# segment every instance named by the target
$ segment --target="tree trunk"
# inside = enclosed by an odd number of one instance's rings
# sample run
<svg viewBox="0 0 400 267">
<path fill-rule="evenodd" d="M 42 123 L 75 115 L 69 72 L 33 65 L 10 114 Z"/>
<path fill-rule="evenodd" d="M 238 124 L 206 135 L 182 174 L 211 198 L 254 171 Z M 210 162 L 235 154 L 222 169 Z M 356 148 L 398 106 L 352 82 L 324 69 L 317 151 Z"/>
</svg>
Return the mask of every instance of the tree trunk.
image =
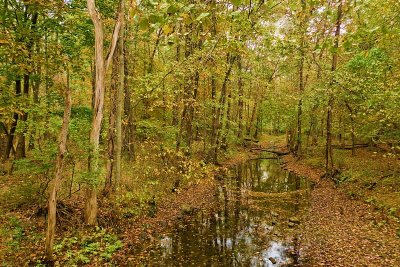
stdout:
<svg viewBox="0 0 400 267">
<path fill-rule="evenodd" d="M 298 103 L 297 126 L 297 135 L 295 149 L 296 155 L 300 157 L 301 156 L 302 148 L 302 110 L 304 87 L 305 87 L 304 82 L 304 71 L 305 49 L 305 40 L 307 28 L 306 21 L 307 21 L 306 12 L 306 4 L 305 0 L 301 0 L 302 11 L 301 15 L 300 28 L 301 33 L 300 40 L 300 49 L 299 72 L 299 99 Z"/>
<path fill-rule="evenodd" d="M 240 55 L 239 55 L 237 59 L 238 75 L 238 130 L 237 137 L 240 139 L 244 138 L 243 137 L 243 94 L 244 92 L 243 87 L 242 68 L 242 59 Z"/>
<path fill-rule="evenodd" d="M 352 149 L 352 156 L 355 156 L 355 126 L 354 115 L 354 111 L 352 107 L 347 103 L 349 102 L 345 102 L 345 104 L 350 113 L 351 127 L 351 131 Z"/>
<path fill-rule="evenodd" d="M 129 89 L 129 81 L 128 77 L 131 70 L 130 70 L 129 66 L 134 66 L 134 60 L 131 60 L 128 66 L 128 55 L 127 38 L 127 34 L 124 34 L 124 47 L 123 51 L 124 61 L 123 66 L 124 64 L 124 114 L 125 118 L 126 116 L 127 124 L 123 127 L 124 137 L 125 137 L 123 142 L 124 144 L 124 149 L 127 153 L 130 160 L 133 160 L 135 157 L 135 151 L 134 138 L 135 130 L 134 115 L 134 111 L 131 106 L 131 93 Z M 134 49 L 136 50 L 136 46 L 137 42 L 135 37 Z M 125 23 L 126 32 L 129 28 L 127 27 L 128 23 Z"/>
<path fill-rule="evenodd" d="M 214 162 L 216 161 L 215 156 L 215 147 L 214 149 L 217 133 L 217 126 L 218 128 L 217 121 L 217 85 L 214 71 L 212 66 L 211 73 L 211 103 L 212 107 L 211 122 L 210 147 L 210 151 L 209 156 Z M 216 0 L 212 0 L 211 5 L 212 3 L 212 26 L 211 30 L 212 38 L 215 38 L 217 34 L 217 30 L 216 29 L 217 25 L 216 10 Z M 215 63 L 215 58 L 212 58 L 213 62 L 211 63 Z"/>
<path fill-rule="evenodd" d="M 247 131 L 247 135 L 250 136 L 251 134 L 251 129 L 253 128 L 253 124 L 256 117 L 258 106 L 258 99 L 256 99 L 254 103 L 253 108 L 250 119 L 248 125 Z"/>
<path fill-rule="evenodd" d="M 326 131 L 326 138 L 325 159 L 325 163 L 326 175 L 331 178 L 334 166 L 333 160 L 332 141 L 332 117 L 334 101 L 334 95 L 332 91 L 333 81 L 331 81 L 329 90 L 328 95 L 329 98 L 328 103 L 327 118 Z M 331 71 L 332 73 L 336 71 L 338 59 L 338 53 L 340 34 L 342 14 L 342 0 L 339 1 L 338 11 L 336 23 L 334 50 L 332 60 L 332 66 Z"/>
<path fill-rule="evenodd" d="M 27 157 L 26 156 L 26 137 L 25 139 L 26 131 L 26 124 L 28 116 L 27 112 L 23 111 L 20 117 L 19 123 L 22 123 L 22 127 L 23 127 L 22 131 L 18 135 L 18 141 L 16 149 L 16 155 L 15 153 L 16 159 L 19 159 Z M 24 98 L 28 98 L 29 94 L 29 83 L 30 79 L 29 78 L 29 74 L 25 74 L 24 77 L 23 92 L 23 96 Z"/>
<path fill-rule="evenodd" d="M 23 124 L 23 128 L 21 132 L 18 136 L 18 141 L 16 151 L 16 155 L 15 155 L 17 159 L 24 158 L 26 157 L 26 135 L 27 131 L 26 128 L 26 124 L 28 117 L 26 110 L 22 110 L 22 114 L 20 118 L 19 122 Z M 34 43 L 33 34 L 36 28 L 38 17 L 38 12 L 34 12 L 32 15 L 30 23 L 31 23 L 29 39 L 26 45 L 26 49 L 28 54 L 28 64 L 33 64 L 31 63 L 32 55 L 32 51 Z M 23 78 L 24 82 L 23 87 L 23 97 L 28 99 L 29 95 L 30 83 L 30 71 L 26 71 Z M 27 7 L 26 13 L 28 9 Z"/>
<path fill-rule="evenodd" d="M 95 68 L 96 74 L 95 81 L 94 104 L 94 109 L 90 135 L 90 148 L 91 150 L 89 158 L 89 173 L 91 173 L 93 179 L 88 185 L 86 189 L 85 218 L 85 222 L 89 225 L 95 225 L 97 222 L 97 194 L 96 190 L 99 170 L 99 146 L 101 126 L 103 116 L 104 98 L 105 76 L 107 70 L 114 53 L 121 26 L 121 18 L 124 14 L 124 0 L 120 0 L 120 9 L 112 37 L 109 53 L 104 60 L 104 37 L 103 24 L 100 12 L 96 9 L 95 0 L 87 0 L 87 5 L 89 14 L 94 25 L 95 37 Z"/>
<path fill-rule="evenodd" d="M 117 89 L 117 100 L 118 106 L 117 104 L 116 123 L 116 144 L 115 157 L 116 161 L 115 182 L 113 188 L 115 192 L 119 185 L 121 180 L 122 158 L 122 118 L 124 107 L 124 90 L 125 82 L 124 75 L 125 71 L 124 68 L 124 64 L 125 64 L 123 51 L 124 49 L 124 32 L 125 31 L 121 30 L 120 36 L 119 49 L 119 79 Z M 124 26 L 124 16 L 122 16 L 122 24 Z M 122 26 L 122 30 L 124 27 Z"/>
<path fill-rule="evenodd" d="M 14 112 L 13 117 L 12 125 L 11 126 L 7 140 L 6 149 L 4 157 L 5 159 L 9 159 L 10 152 L 12 151 L 13 147 L 13 143 L 15 135 L 16 128 L 18 123 L 19 116 L 18 113 Z M 17 97 L 20 97 L 21 95 L 21 80 L 16 80 L 15 83 L 15 93 Z"/>
<path fill-rule="evenodd" d="M 229 80 L 230 75 L 235 61 L 235 56 L 233 56 L 228 53 L 227 58 L 228 64 L 228 68 L 226 71 L 225 75 L 221 89 L 221 93 L 219 101 L 219 105 L 216 112 L 216 129 L 217 131 L 214 142 L 213 155 L 213 162 L 217 164 L 218 158 L 218 152 L 221 144 L 222 128 L 223 124 L 222 123 L 222 117 L 224 113 L 226 102 L 227 85 Z"/>
<path fill-rule="evenodd" d="M 230 129 L 231 111 L 231 100 L 232 102 L 231 92 L 229 92 L 227 102 L 227 109 L 226 114 L 225 125 L 223 131 L 223 137 L 221 143 L 222 148 L 223 146 L 224 151 L 226 151 L 228 147 L 228 144 L 227 139 Z"/>
<path fill-rule="evenodd" d="M 119 49 L 117 48 L 114 54 L 112 64 L 111 84 L 110 89 L 110 102 L 109 117 L 108 136 L 107 138 L 108 142 L 107 149 L 108 160 L 107 158 L 106 174 L 105 185 L 103 193 L 104 195 L 108 195 L 110 193 L 113 186 L 113 178 L 115 171 L 115 167 L 116 153 L 115 153 L 117 133 L 116 126 L 117 109 L 119 104 L 118 99 L 118 93 L 119 71 Z"/>
<path fill-rule="evenodd" d="M 69 72 L 67 69 L 67 84 L 65 92 L 65 103 L 63 119 L 62 127 L 60 132 L 59 139 L 59 148 L 56 162 L 55 175 L 53 182 L 53 187 L 51 191 L 48 203 L 48 223 L 46 235 L 45 251 L 47 259 L 51 261 L 52 260 L 54 239 L 56 223 L 57 205 L 57 193 L 61 183 L 63 170 L 64 158 L 66 151 L 66 147 L 68 131 L 69 122 L 71 113 L 71 93 L 69 81 Z"/>
</svg>

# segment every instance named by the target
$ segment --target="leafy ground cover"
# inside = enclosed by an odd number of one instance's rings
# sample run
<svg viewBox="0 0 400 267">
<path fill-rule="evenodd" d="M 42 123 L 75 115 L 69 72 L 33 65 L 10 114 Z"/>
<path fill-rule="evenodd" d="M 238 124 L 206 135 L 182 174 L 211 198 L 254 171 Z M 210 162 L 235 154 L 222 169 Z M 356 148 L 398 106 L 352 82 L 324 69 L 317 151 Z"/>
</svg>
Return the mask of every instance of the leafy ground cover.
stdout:
<svg viewBox="0 0 400 267">
<path fill-rule="evenodd" d="M 340 157 L 341 164 L 340 166 L 341 174 L 335 182 L 321 178 L 323 174 L 322 159 L 317 157 L 298 160 L 291 156 L 285 157 L 286 167 L 302 175 L 307 176 L 315 182 L 315 187 L 311 194 L 310 201 L 310 210 L 301 227 L 302 235 L 300 247 L 300 253 L 304 266 L 400 266 L 400 255 L 399 251 L 400 241 L 398 213 L 399 193 L 400 188 L 398 175 L 399 163 L 397 159 L 388 157 L 383 153 L 366 148 L 358 151 L 354 158 L 349 152 L 337 152 L 336 157 Z"/>
</svg>

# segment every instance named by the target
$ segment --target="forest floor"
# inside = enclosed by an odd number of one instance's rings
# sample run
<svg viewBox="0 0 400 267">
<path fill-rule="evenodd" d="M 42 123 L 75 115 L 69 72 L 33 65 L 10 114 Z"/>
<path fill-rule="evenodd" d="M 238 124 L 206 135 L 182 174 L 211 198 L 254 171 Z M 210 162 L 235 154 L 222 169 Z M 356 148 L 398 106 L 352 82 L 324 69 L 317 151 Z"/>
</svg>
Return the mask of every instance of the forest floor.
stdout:
<svg viewBox="0 0 400 267">
<path fill-rule="evenodd" d="M 176 169 L 168 176 L 159 175 L 163 180 L 159 183 L 154 183 L 153 174 L 165 167 L 161 162 L 161 158 L 151 158 L 141 154 L 134 165 L 130 164 L 130 172 L 125 173 L 126 185 L 130 190 L 121 192 L 120 196 L 111 196 L 107 199 L 99 194 L 98 228 L 87 228 L 83 223 L 82 216 L 83 198 L 78 194 L 73 198 L 60 201 L 57 231 L 55 243 L 55 266 L 133 266 L 138 265 L 147 252 L 146 246 L 158 237 L 169 232 L 177 225 L 182 224 L 200 210 L 206 213 L 214 211 L 213 202 L 209 200 L 214 198 L 216 187 L 215 175 L 220 171 L 247 159 L 253 155 L 248 149 L 234 147 L 225 155 L 221 155 L 221 163 L 219 167 L 209 164 L 199 165 L 200 159 L 192 159 L 197 164 L 191 165 L 194 173 L 171 192 L 176 176 Z M 2 187 L 0 209 L 0 266 L 45 266 L 44 253 L 44 235 L 46 227 L 46 210 L 34 196 L 36 192 L 28 190 L 29 186 L 26 176 L 18 175 L 5 175 L 0 181 Z M 146 168 L 154 171 L 149 175 L 143 175 Z M 155 152 L 146 147 L 143 150 L 150 154 Z M 186 160 L 183 164 L 192 164 Z"/>
<path fill-rule="evenodd" d="M 323 156 L 309 153 L 300 160 L 289 155 L 283 157 L 284 167 L 302 176 L 310 177 L 316 187 L 311 191 L 309 212 L 302 219 L 299 249 L 302 266 L 400 266 L 400 195 L 400 161 L 381 151 L 368 148 L 357 149 L 356 157 L 352 157 L 349 151 L 335 151 L 336 164 L 341 170 L 336 182 L 321 178 L 323 171 Z M 175 192 L 171 192 L 172 179 L 167 186 L 166 192 L 157 197 L 156 208 L 152 210 L 151 195 L 161 188 L 156 185 L 152 191 L 143 191 L 141 195 L 132 197 L 128 194 L 120 199 L 112 199 L 100 198 L 99 227 L 95 229 L 87 229 L 82 224 L 81 214 L 82 200 L 78 198 L 65 204 L 60 215 L 61 223 L 58 229 L 56 251 L 58 265 L 65 266 L 79 262 L 79 265 L 96 266 L 109 266 L 110 262 L 119 266 L 132 266 L 139 265 L 141 260 L 148 255 L 152 242 L 178 225 L 184 225 L 198 210 L 212 213 L 215 207 L 209 200 L 214 197 L 216 186 L 215 176 L 223 169 L 257 156 L 257 152 L 253 153 L 247 148 L 234 148 L 231 153 L 222 160 L 221 166 L 206 165 L 196 170 L 200 177 L 179 187 Z M 3 203 L 0 209 L 0 258 L 4 257 L 2 264 L 12 263 L 16 266 L 39 266 L 44 243 L 45 216 L 38 213 L 37 207 L 17 206 L 12 210 Z M 284 137 L 264 136 L 255 147 L 285 151 Z M 11 176 L 1 181 L 3 191 L 18 192 L 10 186 L 26 180 Z M 134 182 L 138 188 L 131 188 L 134 192 L 142 190 L 144 181 L 141 177 L 138 182 Z M 131 169 L 136 173 L 148 160 L 143 156 L 143 162 L 137 163 L 139 169 Z M 13 194 L 3 194 L 2 199 L 11 201 Z M 149 168 L 155 169 L 160 167 L 150 164 Z M 142 195 L 146 197 L 141 202 L 137 202 Z M 130 173 L 126 178 L 133 179 Z M 18 198 L 24 195 L 14 194 Z M 137 212 L 137 206 L 143 211 Z M 148 180 L 150 186 L 153 180 Z"/>
<path fill-rule="evenodd" d="M 305 157 L 301 161 L 290 155 L 284 157 L 285 167 L 299 175 L 309 177 L 315 184 L 315 188 L 311 191 L 309 213 L 304 217 L 300 230 L 301 234 L 299 248 L 300 257 L 302 266 L 400 266 L 400 226 L 398 216 L 398 204 L 400 200 L 399 172 L 400 168 L 398 159 L 385 157 L 383 153 L 364 148 L 357 151 L 357 155 L 353 158 L 349 155 L 342 155 L 341 175 L 336 183 L 331 180 L 321 178 L 324 172 L 321 164 L 322 158 Z M 389 201 L 385 194 L 391 196 Z M 349 168 L 353 173 L 349 176 Z"/>
</svg>

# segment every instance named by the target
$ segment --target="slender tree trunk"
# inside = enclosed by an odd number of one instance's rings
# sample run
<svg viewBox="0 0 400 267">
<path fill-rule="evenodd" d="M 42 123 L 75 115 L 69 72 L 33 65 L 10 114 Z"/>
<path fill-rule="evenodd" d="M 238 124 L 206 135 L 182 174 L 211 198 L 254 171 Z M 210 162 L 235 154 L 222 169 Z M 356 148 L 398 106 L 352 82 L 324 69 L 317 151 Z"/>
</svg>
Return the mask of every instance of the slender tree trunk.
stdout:
<svg viewBox="0 0 400 267">
<path fill-rule="evenodd" d="M 71 93 L 69 81 L 69 72 L 67 69 L 67 85 L 65 91 L 65 102 L 63 120 L 62 126 L 59 137 L 59 148 L 56 163 L 55 175 L 48 203 L 48 222 L 46 235 L 45 250 L 47 259 L 51 261 L 53 256 L 53 248 L 55 232 L 56 225 L 57 203 L 57 193 L 61 184 L 64 161 L 64 157 L 66 152 L 66 146 L 68 133 L 68 129 L 71 112 Z"/>
<path fill-rule="evenodd" d="M 258 106 L 258 99 L 256 99 L 254 103 L 250 119 L 248 123 L 247 134 L 249 137 L 251 134 L 251 129 L 252 131 L 254 121 L 256 117 Z"/>
<path fill-rule="evenodd" d="M 302 147 L 302 112 L 303 114 L 302 108 L 303 100 L 304 86 L 305 88 L 304 81 L 304 71 L 305 49 L 305 40 L 307 27 L 306 23 L 307 19 L 306 12 L 306 0 L 301 0 L 302 11 L 301 16 L 300 29 L 301 33 L 300 40 L 300 49 L 299 72 L 299 99 L 298 103 L 297 126 L 297 134 L 295 150 L 297 156 L 301 157 Z"/>
<path fill-rule="evenodd" d="M 351 127 L 351 131 L 352 149 L 352 156 L 355 156 L 355 126 L 354 115 L 354 111 L 352 107 L 350 106 L 348 102 L 345 103 L 345 104 L 350 113 Z"/>
<path fill-rule="evenodd" d="M 227 138 L 230 130 L 231 110 L 231 100 L 232 102 L 231 92 L 229 92 L 227 100 L 227 109 L 226 114 L 225 125 L 223 131 L 223 137 L 221 143 L 221 145 L 225 151 L 227 150 L 228 146 Z"/>
<path fill-rule="evenodd" d="M 333 161 L 332 138 L 332 123 L 334 99 L 334 95 L 332 91 L 333 87 L 333 81 L 331 81 L 329 90 L 328 95 L 329 98 L 328 103 L 327 117 L 326 130 L 326 138 L 325 159 L 325 163 L 326 173 L 328 177 L 332 177 L 334 165 Z M 342 11 L 342 0 L 339 1 L 338 11 L 336 23 L 335 37 L 334 50 L 332 60 L 332 66 L 331 70 L 333 74 L 336 71 L 338 59 L 338 53 L 340 34 L 341 27 Z"/>
<path fill-rule="evenodd" d="M 41 82 L 42 70 L 40 63 L 39 64 L 37 67 L 36 73 L 37 77 L 38 77 L 36 81 L 33 81 L 32 92 L 33 90 L 33 100 L 35 104 L 38 104 L 39 102 L 39 91 Z M 40 52 L 41 51 L 38 51 L 38 55 Z"/>
<path fill-rule="evenodd" d="M 115 173 L 116 149 L 116 143 L 117 129 L 116 131 L 117 110 L 119 105 L 118 98 L 119 66 L 119 54 L 120 52 L 118 47 L 114 54 L 112 64 L 111 84 L 110 89 L 110 98 L 109 121 L 107 141 L 107 152 L 108 158 L 107 160 L 105 185 L 103 193 L 104 195 L 108 195 L 111 191 L 114 184 L 113 181 L 113 177 Z"/>
<path fill-rule="evenodd" d="M 240 139 L 244 138 L 243 137 L 243 97 L 244 91 L 243 86 L 242 67 L 242 59 L 240 55 L 239 55 L 237 59 L 238 75 L 238 130 L 237 137 Z"/>
<path fill-rule="evenodd" d="M 96 74 L 94 100 L 94 108 L 93 117 L 90 134 L 90 145 L 91 152 L 89 158 L 89 171 L 92 175 L 93 179 L 88 185 L 86 189 L 85 218 L 85 222 L 89 225 L 95 225 L 97 222 L 97 191 L 96 191 L 99 170 L 99 146 L 101 126 L 103 117 L 104 97 L 105 75 L 115 50 L 121 26 L 121 18 L 124 14 L 124 1 L 120 0 L 120 9 L 117 21 L 116 21 L 109 51 L 110 51 L 105 60 L 104 57 L 104 37 L 103 24 L 100 12 L 96 9 L 95 0 L 87 0 L 87 5 L 89 14 L 94 25 L 95 35 L 95 64 Z"/>
<path fill-rule="evenodd" d="M 23 130 L 18 135 L 18 141 L 16 149 L 16 159 L 26 158 L 26 137 L 25 139 L 26 131 L 26 124 L 28 116 L 27 112 L 23 111 L 20 117 L 19 123 L 22 123 Z M 25 74 L 24 76 L 23 93 L 23 97 L 28 99 L 29 95 L 29 74 Z"/>
<path fill-rule="evenodd" d="M 13 143 L 15 135 L 16 128 L 18 123 L 19 116 L 18 113 L 14 112 L 13 116 L 13 120 L 11 126 L 7 140 L 6 148 L 4 157 L 5 159 L 9 159 L 10 153 L 12 151 L 13 147 Z M 15 93 L 17 97 L 20 97 L 21 95 L 21 80 L 16 80 L 15 83 Z"/>
<path fill-rule="evenodd" d="M 235 57 L 228 53 L 227 58 L 228 64 L 228 68 L 226 71 L 225 75 L 221 89 L 221 93 L 219 101 L 219 105 L 216 112 L 216 127 L 217 131 L 214 142 L 214 148 L 213 159 L 214 163 L 217 163 L 218 159 L 218 152 L 221 144 L 222 128 L 223 124 L 222 123 L 224 111 L 225 110 L 226 100 L 227 86 L 233 66 L 233 65 L 235 61 Z"/>
<path fill-rule="evenodd" d="M 190 151 L 191 149 L 193 138 L 193 123 L 195 111 L 195 106 L 194 106 L 197 99 L 199 84 L 199 73 L 197 70 L 194 77 L 194 86 L 193 90 L 192 97 L 190 100 L 189 113 L 189 115 L 186 127 L 187 137 L 187 145 L 189 149 Z"/>
<path fill-rule="evenodd" d="M 187 141 L 186 142 L 190 153 L 193 139 L 193 123 L 195 112 L 195 105 L 197 101 L 198 92 L 199 88 L 199 83 L 200 75 L 198 70 L 196 70 L 193 79 L 193 86 L 192 84 L 193 89 L 191 91 L 189 104 L 188 121 L 187 119 L 186 130 L 187 135 L 186 137 Z M 200 51 L 201 50 L 202 46 L 202 41 L 199 41 L 198 45 L 197 43 L 197 47 Z M 201 59 L 200 57 L 199 60 Z"/>
<path fill-rule="evenodd" d="M 256 125 L 254 135 L 254 139 L 258 139 L 260 132 L 262 132 L 262 126 L 261 128 L 262 123 L 262 119 L 260 113 L 258 113 L 256 121 Z"/>
<path fill-rule="evenodd" d="M 217 84 L 213 66 L 211 68 L 211 103 L 212 107 L 211 122 L 210 147 L 210 151 L 209 156 L 214 162 L 216 162 L 215 149 L 215 144 L 217 137 L 218 126 L 217 119 Z M 215 38 L 217 34 L 217 30 L 216 29 L 217 25 L 216 10 L 216 0 L 212 0 L 211 4 L 212 6 L 212 26 L 211 30 L 212 38 Z M 212 64 L 215 63 L 215 58 L 211 59 L 213 60 Z"/>
<path fill-rule="evenodd" d="M 124 34 L 124 52 L 123 50 L 124 58 L 124 96 L 125 94 L 124 101 L 125 99 L 124 106 L 124 111 L 127 123 L 123 129 L 124 134 L 125 138 L 123 144 L 124 142 L 124 148 L 127 152 L 128 156 L 130 160 L 135 160 L 135 115 L 134 110 L 131 106 L 131 102 L 132 94 L 129 87 L 129 77 L 130 73 L 134 73 L 134 70 L 136 55 L 135 53 L 137 49 L 137 38 L 134 38 L 134 52 L 133 56 L 128 65 L 129 52 L 127 44 L 128 27 L 128 23 L 125 23 L 126 34 Z M 135 32 L 135 37 L 139 29 L 137 25 Z M 132 68 L 129 67 L 132 66 Z"/>
<path fill-rule="evenodd" d="M 93 63 L 91 65 L 91 76 L 92 74 L 91 81 L 91 90 L 92 88 L 91 95 L 91 108 L 94 109 L 95 101 L 96 82 L 96 66 L 95 59 L 93 59 Z"/>
<path fill-rule="evenodd" d="M 115 181 L 113 191 L 116 191 L 119 185 L 121 180 L 122 162 L 122 118 L 124 107 L 124 87 L 125 83 L 124 74 L 124 56 L 123 52 L 124 48 L 124 30 L 121 30 L 120 36 L 119 49 L 119 78 L 117 90 L 118 91 L 117 96 L 117 100 L 118 106 L 117 104 L 116 123 L 116 148 L 115 152 L 116 164 Z M 122 17 L 122 29 L 124 29 L 123 24 L 124 26 L 124 14 Z"/>
</svg>

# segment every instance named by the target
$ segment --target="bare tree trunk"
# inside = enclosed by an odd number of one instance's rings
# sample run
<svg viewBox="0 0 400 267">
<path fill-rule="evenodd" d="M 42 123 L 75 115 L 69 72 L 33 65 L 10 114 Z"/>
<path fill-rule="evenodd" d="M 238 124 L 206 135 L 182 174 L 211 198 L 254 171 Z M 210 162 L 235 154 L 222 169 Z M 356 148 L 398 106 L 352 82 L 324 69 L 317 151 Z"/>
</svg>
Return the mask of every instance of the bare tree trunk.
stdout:
<svg viewBox="0 0 400 267">
<path fill-rule="evenodd" d="M 300 49 L 299 72 L 299 99 L 298 103 L 297 126 L 297 136 L 296 140 L 295 151 L 297 156 L 301 156 L 302 148 L 302 107 L 304 88 L 305 87 L 304 82 L 304 71 L 305 49 L 305 39 L 307 27 L 306 23 L 307 19 L 306 14 L 306 0 L 301 0 L 301 4 L 302 8 L 300 26 L 301 35 L 300 40 Z"/>
<path fill-rule="evenodd" d="M 18 113 L 14 112 L 13 117 L 12 125 L 11 126 L 7 140 L 6 149 L 4 157 L 4 159 L 8 159 L 11 151 L 12 151 L 14 138 L 15 137 L 15 133 L 18 122 L 19 117 Z M 15 93 L 17 97 L 20 97 L 21 95 L 21 80 L 19 79 L 15 81 Z"/>
<path fill-rule="evenodd" d="M 105 75 L 115 50 L 121 26 L 121 18 L 124 14 L 124 0 L 120 0 L 120 9 L 117 21 L 116 21 L 109 51 L 107 56 L 104 60 L 104 35 L 103 24 L 100 12 L 96 8 L 95 0 L 87 0 L 87 5 L 89 14 L 94 25 L 95 35 L 95 59 L 96 71 L 93 119 L 90 134 L 90 145 L 91 152 L 89 158 L 89 171 L 94 177 L 86 189 L 85 218 L 85 222 L 89 225 L 95 225 L 97 222 L 97 193 L 96 191 L 99 168 L 99 146 L 101 126 L 103 117 L 104 99 Z"/>
<path fill-rule="evenodd" d="M 226 71 L 223 83 L 221 89 L 221 93 L 219 101 L 219 105 L 216 112 L 216 129 L 217 131 L 214 142 L 213 155 L 213 159 L 214 163 L 217 163 L 218 159 L 218 152 L 221 144 L 222 128 L 223 124 L 222 123 L 224 111 L 225 110 L 226 100 L 227 86 L 233 66 L 233 65 L 235 61 L 235 57 L 228 53 L 227 58 L 228 64 L 228 68 Z"/>
<path fill-rule="evenodd" d="M 196 70 L 196 71 L 193 78 L 193 86 L 192 84 L 193 89 L 191 91 L 190 95 L 189 108 L 188 117 L 186 125 L 186 137 L 187 141 L 186 141 L 189 151 L 189 153 L 191 153 L 191 149 L 193 138 L 193 123 L 195 112 L 195 104 L 197 100 L 199 87 L 199 83 L 200 75 L 198 70 Z M 197 45 L 198 50 L 199 49 L 200 51 L 202 47 L 202 43 L 201 39 Z"/>
<path fill-rule="evenodd" d="M 116 140 L 117 136 L 116 129 L 116 121 L 118 105 L 119 105 L 118 98 L 118 93 L 119 71 L 119 48 L 117 48 L 114 54 L 112 64 L 111 84 L 110 89 L 110 101 L 109 118 L 109 122 L 107 140 L 107 153 L 108 157 L 106 167 L 106 174 L 105 185 L 103 193 L 104 195 L 108 195 L 110 193 L 113 186 L 113 177 L 115 172 L 115 168 L 116 152 L 115 154 L 116 146 Z"/>
<path fill-rule="evenodd" d="M 93 59 L 93 64 L 91 64 L 91 90 L 92 88 L 91 95 L 91 108 L 94 109 L 95 99 L 96 81 L 96 66 L 95 59 Z"/>
<path fill-rule="evenodd" d="M 326 131 L 327 131 L 326 136 L 325 160 L 326 175 L 331 178 L 334 166 L 333 160 L 332 139 L 332 117 L 334 101 L 334 95 L 332 91 L 333 81 L 331 81 L 329 91 L 329 96 L 328 105 Z M 342 0 L 340 0 L 338 8 L 338 13 L 336 23 L 334 50 L 332 60 L 332 66 L 331 71 L 334 72 L 336 71 L 338 59 L 338 51 L 340 34 L 342 14 Z"/>
<path fill-rule="evenodd" d="M 217 103 L 217 85 L 215 75 L 213 69 L 211 69 L 211 101 L 212 105 L 211 124 L 210 145 L 210 153 L 209 157 L 215 162 L 216 161 L 215 156 L 215 143 L 218 129 L 217 120 L 217 107 L 216 109 Z M 211 31 L 213 39 L 217 34 L 216 26 L 217 28 L 216 7 L 216 0 L 212 0 L 211 5 L 212 3 L 212 26 Z M 215 61 L 214 57 L 212 61 Z"/>
<path fill-rule="evenodd" d="M 194 105 L 197 100 L 198 91 L 199 85 L 199 73 L 197 70 L 194 77 L 194 85 L 192 96 L 190 100 L 189 112 L 188 117 L 186 128 L 187 135 L 186 140 L 187 138 L 187 145 L 189 149 L 191 152 L 191 148 L 193 139 L 193 123 L 195 111 L 195 109 Z"/>
<path fill-rule="evenodd" d="M 60 132 L 59 139 L 59 148 L 56 163 L 55 176 L 53 182 L 53 187 L 51 191 L 48 203 L 48 224 L 47 228 L 46 237 L 45 250 L 47 259 L 51 261 L 53 256 L 53 248 L 55 232 L 56 223 L 57 203 L 57 193 L 61 184 L 64 161 L 64 155 L 65 157 L 69 122 L 71 114 L 71 93 L 69 81 L 69 70 L 67 70 L 67 85 L 65 91 L 65 103 L 63 119 L 62 127 Z"/>
<path fill-rule="evenodd" d="M 16 159 L 26 158 L 26 140 L 25 136 L 26 132 L 26 124 L 28 117 L 27 111 L 23 111 L 21 115 L 20 114 L 20 118 L 19 122 L 22 123 L 23 129 L 18 135 L 18 141 L 16 149 L 16 155 L 15 153 Z M 25 74 L 24 76 L 23 91 L 23 97 L 28 99 L 29 95 L 29 80 L 30 82 L 29 74 Z"/>
<path fill-rule="evenodd" d="M 118 106 L 117 104 L 116 123 L 116 148 L 115 152 L 116 164 L 115 181 L 113 191 L 116 191 L 119 185 L 121 180 L 122 160 L 122 118 L 124 107 L 124 87 L 125 83 L 124 74 L 124 56 L 123 52 L 124 46 L 124 32 L 125 31 L 121 30 L 120 36 L 119 49 L 119 78 L 117 90 L 117 100 Z M 124 14 L 122 17 L 122 24 L 124 26 Z M 124 27 L 122 26 L 122 30 Z"/>
<path fill-rule="evenodd" d="M 134 65 L 134 59 L 129 62 L 130 63 L 128 66 L 128 57 L 127 38 L 127 34 L 124 34 L 124 48 L 123 50 L 124 62 L 124 112 L 126 117 L 127 123 L 123 128 L 124 136 L 125 137 L 123 142 L 124 144 L 124 149 L 127 153 L 130 160 L 133 160 L 135 157 L 135 147 L 134 140 L 135 130 L 134 115 L 134 111 L 131 106 L 131 93 L 129 89 L 129 81 L 128 77 L 129 77 L 131 71 L 129 67 Z M 136 51 L 137 40 L 135 37 L 134 50 Z M 125 23 L 126 32 L 129 28 L 127 27 L 128 23 Z"/>
<path fill-rule="evenodd" d="M 251 134 L 251 130 L 253 127 L 254 120 L 255 120 L 258 108 L 258 99 L 256 99 L 254 103 L 250 119 L 248 125 L 247 131 L 247 135 L 250 136 Z"/>
<path fill-rule="evenodd" d="M 227 139 L 230 129 L 231 111 L 231 100 L 232 102 L 231 92 L 228 93 L 227 106 L 226 116 L 225 125 L 223 131 L 223 137 L 221 141 L 221 145 L 224 150 L 226 151 L 228 147 L 228 144 Z"/>
<path fill-rule="evenodd" d="M 354 115 L 354 111 L 352 107 L 347 103 L 349 102 L 345 102 L 345 104 L 350 113 L 351 127 L 351 131 L 352 149 L 352 156 L 355 156 L 355 126 Z"/>
<path fill-rule="evenodd" d="M 244 94 L 243 87 L 242 67 L 242 59 L 240 55 L 239 55 L 237 59 L 238 75 L 238 130 L 237 137 L 240 139 L 244 138 L 243 137 L 243 92 Z"/>
</svg>

